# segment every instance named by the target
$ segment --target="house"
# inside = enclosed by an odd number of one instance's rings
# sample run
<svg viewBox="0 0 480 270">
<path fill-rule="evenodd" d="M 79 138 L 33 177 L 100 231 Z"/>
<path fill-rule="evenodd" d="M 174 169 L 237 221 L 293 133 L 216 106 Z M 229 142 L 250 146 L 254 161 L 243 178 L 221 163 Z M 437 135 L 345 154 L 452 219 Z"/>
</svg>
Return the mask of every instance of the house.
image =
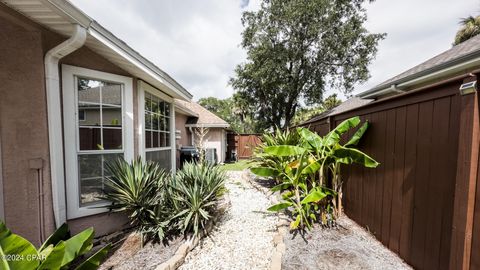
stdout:
<svg viewBox="0 0 480 270">
<path fill-rule="evenodd" d="M 191 145 L 189 128 L 209 123 L 212 128 L 210 147 L 218 147 L 219 159 L 223 160 L 221 130 L 226 124 L 216 119 L 210 123 L 211 115 L 195 105 L 190 106 L 192 95 L 170 76 L 69 2 L 62 0 L 37 0 L 23 1 L 1 0 L 0 5 L 0 217 L 15 232 L 38 244 L 63 223 L 67 222 L 74 233 L 93 225 L 98 236 L 104 235 L 120 229 L 129 222 L 124 215 L 107 213 L 106 202 L 96 197 L 102 192 L 106 161 L 121 157 L 130 160 L 137 156 L 156 161 L 165 169 L 175 171 L 177 155 L 177 140 L 182 145 Z"/>
<path fill-rule="evenodd" d="M 226 131 L 229 127 L 228 123 L 213 113 L 193 101 L 187 101 L 179 99 L 175 99 L 176 119 L 180 122 L 178 126 L 182 127 L 178 134 L 180 138 L 177 142 L 177 149 L 180 149 L 184 146 L 194 146 L 198 137 L 195 131 L 199 128 L 204 128 L 209 131 L 205 136 L 205 147 L 208 149 L 215 149 L 212 153 L 212 157 L 217 163 L 221 163 L 225 162 L 227 149 L 227 144 Z M 181 123 L 187 123 L 182 126 Z M 177 155 L 177 159 L 179 159 L 179 155 Z"/>
<path fill-rule="evenodd" d="M 345 212 L 351 218 L 369 230 L 380 241 L 416 269 L 480 269 L 480 120 L 478 82 L 480 71 L 480 35 L 478 35 L 362 93 L 357 96 L 354 104 L 345 103 L 343 107 L 308 121 L 305 125 L 323 136 L 346 118 L 357 116 L 371 124 L 357 147 L 374 158 L 381 164 L 375 169 L 367 169 L 354 166 L 343 170 Z M 363 104 L 358 103 L 359 99 L 374 99 Z"/>
</svg>

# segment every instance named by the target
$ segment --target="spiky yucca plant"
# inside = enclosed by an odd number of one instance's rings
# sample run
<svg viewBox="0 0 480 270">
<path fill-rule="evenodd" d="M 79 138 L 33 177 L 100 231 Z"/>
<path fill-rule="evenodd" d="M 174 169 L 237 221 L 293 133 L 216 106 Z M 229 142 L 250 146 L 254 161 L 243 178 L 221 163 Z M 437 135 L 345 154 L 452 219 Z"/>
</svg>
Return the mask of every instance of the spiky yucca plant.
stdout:
<svg viewBox="0 0 480 270">
<path fill-rule="evenodd" d="M 171 182 L 170 187 L 174 204 L 178 225 L 183 233 L 192 233 L 196 236 L 202 230 L 204 230 L 207 222 L 211 217 L 214 211 L 219 198 L 225 189 L 224 184 L 226 180 L 226 173 L 219 167 L 206 162 L 204 163 L 186 163 Z"/>
<path fill-rule="evenodd" d="M 158 163 L 148 161 L 145 162 L 138 158 L 129 163 L 122 159 L 116 160 L 107 164 L 107 174 L 111 176 L 106 177 L 106 189 L 104 198 L 112 202 L 108 207 L 113 211 L 119 212 L 123 211 L 127 213 L 132 225 L 136 226 L 138 230 L 144 233 L 153 234 L 157 235 L 161 240 L 164 235 L 164 229 L 168 224 L 167 210 L 163 209 L 164 205 L 165 193 L 164 188 L 166 181 L 169 176 L 159 167 Z"/>
</svg>

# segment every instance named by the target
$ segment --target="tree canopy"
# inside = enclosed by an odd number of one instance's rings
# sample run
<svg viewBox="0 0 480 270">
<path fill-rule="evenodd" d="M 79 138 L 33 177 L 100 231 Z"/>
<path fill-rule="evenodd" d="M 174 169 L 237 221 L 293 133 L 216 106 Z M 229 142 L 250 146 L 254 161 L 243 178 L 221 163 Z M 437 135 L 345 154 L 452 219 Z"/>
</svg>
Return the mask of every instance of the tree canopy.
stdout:
<svg viewBox="0 0 480 270">
<path fill-rule="evenodd" d="M 231 83 L 241 98 L 255 109 L 253 116 L 258 128 L 286 127 L 290 125 L 291 120 L 303 102 L 310 106 L 321 104 L 325 89 L 334 88 L 349 94 L 356 83 L 366 81 L 369 77 L 368 66 L 376 54 L 378 43 L 385 35 L 368 33 L 364 25 L 367 18 L 363 0 L 264 0 L 257 12 L 244 12 L 242 19 L 244 28 L 241 46 L 247 50 L 247 60 L 236 67 Z"/>
<path fill-rule="evenodd" d="M 464 42 L 473 37 L 479 34 L 480 34 L 480 16 L 475 17 L 471 16 L 469 16 L 469 17 L 461 19 L 460 23 L 461 27 L 456 34 L 453 45 L 457 45 Z"/>
</svg>

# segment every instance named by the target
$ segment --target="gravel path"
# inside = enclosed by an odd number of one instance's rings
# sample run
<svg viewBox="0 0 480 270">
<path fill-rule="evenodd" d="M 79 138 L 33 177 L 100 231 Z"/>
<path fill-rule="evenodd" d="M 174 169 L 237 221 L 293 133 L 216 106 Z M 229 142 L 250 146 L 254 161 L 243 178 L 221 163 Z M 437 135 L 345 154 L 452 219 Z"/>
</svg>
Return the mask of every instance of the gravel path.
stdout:
<svg viewBox="0 0 480 270">
<path fill-rule="evenodd" d="M 264 194 L 258 191 L 249 184 L 247 180 L 242 177 L 242 172 L 229 172 L 229 179 L 226 184 L 229 191 L 231 206 L 209 237 L 205 238 L 187 257 L 185 262 L 179 269 L 243 269 L 268 269 L 270 265 L 270 260 L 274 250 L 273 240 L 276 230 L 276 226 L 278 219 L 276 215 L 266 212 L 266 210 L 271 204 Z"/>
</svg>

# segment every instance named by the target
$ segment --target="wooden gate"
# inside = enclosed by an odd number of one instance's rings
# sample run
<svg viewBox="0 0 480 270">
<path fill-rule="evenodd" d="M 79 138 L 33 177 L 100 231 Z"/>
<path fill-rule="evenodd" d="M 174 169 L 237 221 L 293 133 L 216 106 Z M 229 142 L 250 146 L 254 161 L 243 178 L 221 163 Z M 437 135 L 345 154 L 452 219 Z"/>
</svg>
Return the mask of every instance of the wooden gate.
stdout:
<svg viewBox="0 0 480 270">
<path fill-rule="evenodd" d="M 257 134 L 241 134 L 237 136 L 238 145 L 237 150 L 238 158 L 241 159 L 247 159 L 251 157 L 256 146 L 257 146 L 261 143 L 260 136 Z"/>
</svg>

